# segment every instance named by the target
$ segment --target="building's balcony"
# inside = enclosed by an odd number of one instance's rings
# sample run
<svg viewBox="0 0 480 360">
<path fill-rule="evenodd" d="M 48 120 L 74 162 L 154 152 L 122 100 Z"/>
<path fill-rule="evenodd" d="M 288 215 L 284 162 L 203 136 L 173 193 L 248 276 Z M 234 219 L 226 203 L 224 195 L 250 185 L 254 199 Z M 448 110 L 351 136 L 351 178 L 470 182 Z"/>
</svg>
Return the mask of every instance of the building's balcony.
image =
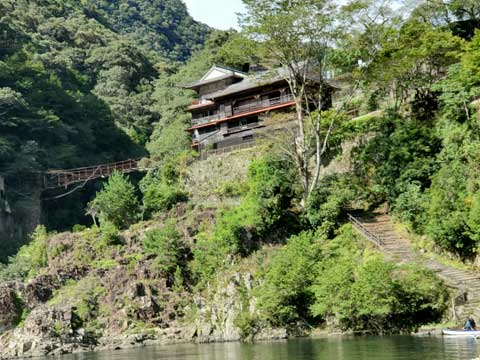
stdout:
<svg viewBox="0 0 480 360">
<path fill-rule="evenodd" d="M 219 120 L 227 120 L 231 117 L 238 117 L 238 115 L 246 114 L 254 112 L 260 112 L 265 109 L 266 111 L 274 107 L 278 107 L 284 104 L 288 104 L 294 101 L 294 97 L 289 94 L 278 97 L 261 100 L 257 100 L 253 99 L 250 101 L 243 102 L 242 105 L 233 107 L 231 115 L 227 116 L 223 112 L 213 115 L 205 117 L 200 118 L 192 119 L 192 125 L 195 126 L 203 125 L 211 122 L 215 122 Z"/>
<path fill-rule="evenodd" d="M 211 122 L 215 122 L 215 121 L 220 119 L 223 117 L 222 114 L 215 114 L 210 116 L 194 119 L 192 119 L 192 123 L 194 126 L 201 125 Z"/>
<path fill-rule="evenodd" d="M 249 113 L 253 111 L 256 111 L 269 108 L 275 106 L 284 104 L 292 102 L 294 99 L 293 95 L 290 94 L 268 99 L 260 100 L 253 100 L 242 104 L 233 108 L 233 115 L 237 115 L 245 113 Z"/>
</svg>

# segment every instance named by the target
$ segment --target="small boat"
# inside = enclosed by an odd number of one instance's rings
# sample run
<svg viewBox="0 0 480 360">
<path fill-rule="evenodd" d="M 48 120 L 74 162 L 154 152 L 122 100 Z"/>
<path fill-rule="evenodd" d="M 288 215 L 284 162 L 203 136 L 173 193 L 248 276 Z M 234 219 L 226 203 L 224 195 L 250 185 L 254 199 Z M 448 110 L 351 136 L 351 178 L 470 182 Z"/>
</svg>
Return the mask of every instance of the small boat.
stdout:
<svg viewBox="0 0 480 360">
<path fill-rule="evenodd" d="M 480 338 L 480 331 L 474 330 L 458 330 L 442 329 L 442 334 L 446 336 L 465 337 L 471 337 Z"/>
</svg>

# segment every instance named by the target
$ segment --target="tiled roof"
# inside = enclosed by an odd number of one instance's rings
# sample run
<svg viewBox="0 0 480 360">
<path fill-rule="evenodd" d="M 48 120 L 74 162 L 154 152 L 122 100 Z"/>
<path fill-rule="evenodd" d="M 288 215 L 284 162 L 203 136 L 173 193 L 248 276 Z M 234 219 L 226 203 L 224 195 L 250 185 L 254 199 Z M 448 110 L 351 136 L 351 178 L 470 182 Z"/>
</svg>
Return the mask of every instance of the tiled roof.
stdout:
<svg viewBox="0 0 480 360">
<path fill-rule="evenodd" d="M 276 69 L 265 71 L 246 77 L 241 81 L 216 92 L 206 95 L 206 98 L 211 100 L 253 89 L 263 86 L 274 84 L 282 81 L 286 81 L 289 75 L 287 67 L 282 67 Z M 340 88 L 334 81 L 328 80 L 327 84 L 333 88 Z M 309 80 L 318 82 L 319 78 L 313 75 L 309 75 Z"/>
</svg>

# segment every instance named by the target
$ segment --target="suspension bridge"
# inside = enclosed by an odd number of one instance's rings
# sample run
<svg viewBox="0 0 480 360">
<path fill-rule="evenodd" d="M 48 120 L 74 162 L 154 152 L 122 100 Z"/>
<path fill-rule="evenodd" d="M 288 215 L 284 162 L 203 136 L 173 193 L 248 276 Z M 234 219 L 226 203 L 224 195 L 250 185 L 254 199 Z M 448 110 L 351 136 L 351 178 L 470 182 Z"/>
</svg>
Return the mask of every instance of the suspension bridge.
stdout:
<svg viewBox="0 0 480 360">
<path fill-rule="evenodd" d="M 49 170 L 43 173 L 43 188 L 45 189 L 66 188 L 75 184 L 85 183 L 95 179 L 109 177 L 115 172 L 126 174 L 129 173 L 147 170 L 139 165 L 139 159 L 129 159 L 127 160 L 111 163 L 92 166 L 71 169 L 55 170 Z"/>
</svg>

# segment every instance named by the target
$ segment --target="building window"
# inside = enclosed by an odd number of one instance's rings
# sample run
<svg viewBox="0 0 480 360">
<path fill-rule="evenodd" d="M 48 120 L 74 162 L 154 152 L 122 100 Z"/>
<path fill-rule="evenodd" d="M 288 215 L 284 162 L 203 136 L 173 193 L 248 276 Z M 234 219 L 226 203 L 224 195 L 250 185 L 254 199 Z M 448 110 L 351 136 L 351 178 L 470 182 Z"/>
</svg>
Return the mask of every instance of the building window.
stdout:
<svg viewBox="0 0 480 360">
<path fill-rule="evenodd" d="M 203 127 L 198 129 L 199 136 L 200 135 L 207 134 L 212 132 L 216 130 L 218 128 L 215 126 L 210 126 L 206 127 Z"/>
</svg>

